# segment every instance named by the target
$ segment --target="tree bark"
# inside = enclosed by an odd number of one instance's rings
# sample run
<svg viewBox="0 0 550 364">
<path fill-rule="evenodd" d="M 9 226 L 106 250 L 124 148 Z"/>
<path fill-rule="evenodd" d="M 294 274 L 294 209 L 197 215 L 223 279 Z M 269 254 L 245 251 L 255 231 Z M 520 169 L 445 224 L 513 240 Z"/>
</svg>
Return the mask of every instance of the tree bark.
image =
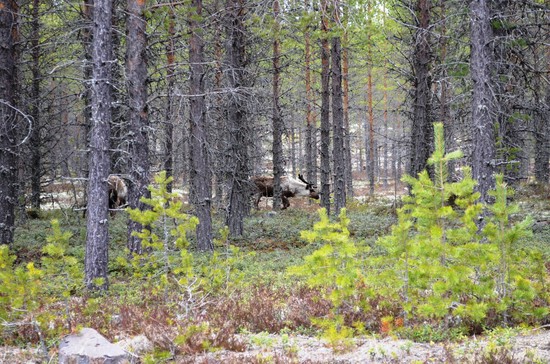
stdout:
<svg viewBox="0 0 550 364">
<path fill-rule="evenodd" d="M 494 125 L 495 106 L 492 93 L 494 90 L 491 69 L 493 65 L 493 55 L 492 46 L 493 36 L 490 24 L 491 18 L 487 0 L 472 0 L 470 4 L 471 38 L 471 52 L 470 69 L 473 82 L 472 113 L 473 144 L 472 165 L 473 178 L 478 182 L 477 189 L 481 193 L 480 202 L 487 202 L 489 197 L 488 191 L 494 188 L 495 152 Z"/>
<path fill-rule="evenodd" d="M 546 107 L 542 106 L 535 110 L 536 144 L 537 155 L 536 156 L 535 163 L 536 179 L 543 183 L 548 182 L 550 175 L 550 168 L 549 164 L 550 154 L 550 128 L 547 121 L 550 120 L 550 83 L 547 81 L 544 88 L 541 87 L 536 95 L 543 94 L 537 98 L 537 104 L 541 105 L 538 100 L 544 99 Z M 546 45 L 544 47 L 543 54 L 545 53 L 547 57 L 539 57 L 544 60 L 541 66 L 546 68 L 549 74 L 550 72 L 550 46 Z M 542 82 L 540 73 L 536 77 L 541 84 Z"/>
<path fill-rule="evenodd" d="M 281 115 L 279 99 L 280 97 L 280 73 L 281 69 L 280 60 L 279 17 L 280 9 L 278 0 L 273 0 L 274 29 L 273 34 L 274 38 L 273 43 L 273 113 L 272 117 L 273 143 L 272 147 L 273 151 L 273 173 L 274 177 L 273 186 L 273 210 L 279 210 L 281 206 L 281 178 L 283 174 L 283 156 L 282 137 L 284 125 Z"/>
<path fill-rule="evenodd" d="M 33 208 L 40 209 L 40 202 L 42 162 L 41 143 L 42 145 L 41 132 L 41 99 L 40 95 L 41 91 L 41 80 L 40 59 L 41 55 L 40 40 L 41 31 L 40 24 L 40 15 L 39 10 L 40 4 L 40 0 L 33 0 L 32 10 L 31 31 L 31 49 L 32 67 L 31 104 L 30 111 L 33 121 L 32 131 L 30 137 L 31 161 L 30 160 L 31 178 L 31 204 Z"/>
<path fill-rule="evenodd" d="M 367 73 L 367 97 L 368 119 L 368 133 L 366 133 L 367 145 L 366 144 L 367 156 L 367 174 L 369 182 L 369 194 L 372 198 L 374 194 L 375 180 L 375 149 L 374 128 L 375 130 L 374 122 L 373 99 L 373 91 L 374 93 L 372 78 L 372 59 L 370 46 L 369 44 L 368 55 L 369 63 Z"/>
<path fill-rule="evenodd" d="M 16 74 L 16 38 L 18 33 L 17 22 L 18 7 L 16 1 L 10 0 L 0 0 L 0 244 L 12 245 L 13 241 L 15 218 L 17 171 L 16 122 L 15 104 Z"/>
<path fill-rule="evenodd" d="M 306 25 L 305 34 L 305 76 L 306 98 L 307 103 L 306 110 L 306 123 L 307 121 L 305 148 L 306 165 L 307 175 L 307 180 L 315 185 L 317 183 L 316 160 L 315 125 L 315 115 L 313 109 L 314 103 L 314 99 L 312 87 L 311 66 L 311 33 L 309 25 Z M 305 0 L 306 7 L 308 7 L 308 0 Z"/>
<path fill-rule="evenodd" d="M 128 0 L 127 5 L 128 16 L 127 27 L 126 71 L 129 109 L 128 107 L 129 132 L 130 137 L 129 144 L 129 168 L 130 182 L 128 188 L 128 203 L 131 208 L 143 210 L 148 209 L 147 205 L 140 201 L 141 197 L 150 195 L 147 187 L 150 181 L 149 148 L 148 130 L 149 126 L 147 104 L 147 66 L 146 51 L 147 45 L 146 26 L 147 26 L 144 14 L 146 0 Z M 140 223 L 130 220 L 128 224 L 128 248 L 131 253 L 142 254 L 142 248 L 140 239 L 132 235 L 133 232 L 139 231 L 143 228 Z"/>
<path fill-rule="evenodd" d="M 92 49 L 93 29 L 93 0 L 84 0 L 81 5 L 81 14 L 84 25 L 81 34 L 84 53 L 83 75 L 84 73 L 84 88 L 83 99 L 84 103 L 83 118 L 84 140 L 88 146 L 91 136 L 92 120 L 91 110 L 92 96 L 91 85 L 93 69 L 92 65 L 93 61 Z M 82 158 L 83 161 L 81 171 L 80 170 L 81 176 L 89 176 L 89 168 L 88 164 L 90 156 L 89 155 L 89 149 L 87 149 L 84 156 Z M 86 190 L 84 200 L 87 201 L 88 199 Z"/>
<path fill-rule="evenodd" d="M 439 76 L 440 90 L 439 118 L 444 126 L 445 145 L 447 150 L 455 150 L 456 141 L 452 119 L 451 121 L 450 96 L 451 90 L 447 67 L 448 40 L 449 36 L 447 30 L 447 8 L 445 4 L 445 0 L 440 0 L 440 11 L 441 15 L 440 19 L 441 29 L 441 35 L 439 44 L 441 72 Z M 448 161 L 449 178 L 452 180 L 454 174 L 456 161 Z"/>
<path fill-rule="evenodd" d="M 550 168 L 549 164 L 550 156 L 550 132 L 548 122 L 550 119 L 550 84 L 546 83 L 546 87 L 543 87 L 543 70 L 545 66 L 550 70 L 550 46 L 536 46 L 535 51 L 535 67 L 537 71 L 534 81 L 535 104 L 540 106 L 534 112 L 535 144 L 535 177 L 538 182 L 543 183 L 548 183 L 550 176 Z M 543 106 L 544 95 L 546 95 L 546 107 Z M 546 48 L 546 52 L 540 49 L 541 48 Z M 546 54 L 546 57 L 540 55 L 542 54 Z"/>
<path fill-rule="evenodd" d="M 413 73 L 414 77 L 413 86 L 413 114 L 411 130 L 411 145 L 409 171 L 408 172 L 411 176 L 415 177 L 422 171 L 427 168 L 427 162 L 433 150 L 433 133 L 431 109 L 431 84 L 430 67 L 432 60 L 432 52 L 430 42 L 430 12 L 431 4 L 430 0 L 418 0 L 416 7 L 416 12 L 418 21 L 417 30 L 414 37 L 415 41 L 413 60 Z"/>
<path fill-rule="evenodd" d="M 374 194 L 375 180 L 375 151 L 374 128 L 373 96 L 373 92 L 374 92 L 372 80 L 373 62 L 372 51 L 371 36 L 369 32 L 368 38 L 367 51 L 367 59 L 368 63 L 367 68 L 367 97 L 368 119 L 368 133 L 366 133 L 367 140 L 368 142 L 366 146 L 367 154 L 367 166 L 366 170 L 369 181 L 369 194 L 372 198 Z M 369 16 L 368 23 L 370 29 L 372 26 L 372 5 L 371 0 L 368 0 L 368 12 Z"/>
<path fill-rule="evenodd" d="M 339 37 L 332 37 L 331 56 L 332 89 L 333 143 L 333 161 L 334 203 L 335 207 L 334 211 L 335 215 L 339 214 L 341 209 L 346 207 L 346 189 L 344 135 L 344 118 L 342 96 L 342 82 L 341 59 L 341 42 Z M 337 3 L 335 6 L 334 13 L 337 14 Z M 335 15 L 335 20 L 337 20 L 337 15 Z"/>
<path fill-rule="evenodd" d="M 227 163 L 228 154 L 226 153 L 227 149 L 226 127 L 224 102 L 222 94 L 218 92 L 213 98 L 212 103 L 210 107 L 213 111 L 215 138 L 215 142 L 216 152 L 214 153 L 215 159 L 213 163 L 215 167 L 214 173 L 215 179 L 215 207 L 222 208 L 227 205 L 228 177 L 229 174 L 227 170 L 229 163 Z M 223 43 L 223 22 L 217 22 L 215 30 L 214 52 L 216 67 L 215 65 L 214 86 L 217 91 L 221 90 L 223 86 L 223 75 L 224 69 L 223 60 L 224 54 Z M 214 3 L 216 13 L 220 12 L 224 5 L 222 0 L 216 0 Z"/>
<path fill-rule="evenodd" d="M 226 27 L 228 39 L 227 60 L 229 69 L 227 73 L 229 78 L 229 86 L 232 91 L 227 108 L 229 145 L 232 164 L 229 179 L 230 188 L 229 197 L 229 206 L 226 221 L 232 236 L 241 236 L 244 231 L 244 217 L 249 213 L 249 207 L 250 184 L 248 180 L 249 176 L 249 145 L 251 144 L 249 127 L 247 123 L 247 97 L 244 89 L 245 85 L 245 69 L 247 61 L 246 46 L 246 32 L 245 21 L 246 13 L 245 0 L 227 0 L 227 7 Z"/>
<path fill-rule="evenodd" d="M 166 47 L 167 75 L 167 86 L 166 117 L 164 125 L 164 156 L 163 167 L 166 172 L 166 177 L 168 178 L 173 177 L 173 164 L 174 159 L 173 152 L 173 118 L 174 116 L 173 93 L 175 86 L 175 75 L 176 71 L 175 62 L 175 15 L 173 6 L 169 6 L 168 35 L 168 41 Z M 170 182 L 167 186 L 167 191 L 172 193 L 173 182 Z"/>
<path fill-rule="evenodd" d="M 328 37 L 328 7 L 327 0 L 322 0 L 321 3 L 321 58 L 322 69 L 321 74 L 321 86 L 322 90 L 321 103 L 321 146 L 320 157 L 321 181 L 320 204 L 325 209 L 330 216 L 330 157 L 329 153 L 330 137 L 330 57 L 330 53 Z"/>
<path fill-rule="evenodd" d="M 94 0 L 94 22 L 92 51 L 93 55 L 92 102 L 92 131 L 90 143 L 90 153 L 88 187 L 88 203 L 86 249 L 85 264 L 85 286 L 91 290 L 108 290 L 107 266 L 108 262 L 108 192 L 107 181 L 110 167 L 109 144 L 111 112 L 111 66 L 113 62 L 111 21 L 112 13 L 112 0 Z"/>
<path fill-rule="evenodd" d="M 342 53 L 342 67 L 343 89 L 344 140 L 344 142 L 345 174 L 346 196 L 353 197 L 353 178 L 352 169 L 351 136 L 350 129 L 349 106 L 349 49 L 348 31 L 344 29 Z M 347 22 L 348 17 L 346 12 L 350 11 L 345 6 L 344 22 Z"/>
<path fill-rule="evenodd" d="M 191 137 L 190 150 L 191 159 L 190 164 L 190 199 L 194 207 L 195 214 L 199 220 L 199 224 L 196 229 L 198 251 L 213 251 L 212 232 L 211 205 L 212 191 L 210 165 L 208 155 L 208 142 L 206 134 L 206 109 L 204 80 L 205 76 L 204 63 L 204 35 L 201 27 L 203 23 L 202 16 L 202 0 L 192 0 L 192 10 L 189 15 L 189 27 L 191 35 L 189 41 L 190 81 L 190 133 Z"/>
</svg>

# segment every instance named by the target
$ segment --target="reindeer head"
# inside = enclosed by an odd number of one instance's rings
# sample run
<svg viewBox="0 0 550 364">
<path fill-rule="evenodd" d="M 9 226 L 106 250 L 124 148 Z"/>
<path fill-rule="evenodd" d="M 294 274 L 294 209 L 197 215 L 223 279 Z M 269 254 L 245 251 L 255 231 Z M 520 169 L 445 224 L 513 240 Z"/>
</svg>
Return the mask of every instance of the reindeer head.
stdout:
<svg viewBox="0 0 550 364">
<path fill-rule="evenodd" d="M 309 197 L 315 199 L 319 199 L 319 195 L 317 191 L 316 190 L 317 186 L 316 186 L 312 183 L 305 180 L 303 176 L 300 173 L 298 176 L 299 180 L 306 184 L 306 185 L 305 189 L 309 191 Z"/>
</svg>

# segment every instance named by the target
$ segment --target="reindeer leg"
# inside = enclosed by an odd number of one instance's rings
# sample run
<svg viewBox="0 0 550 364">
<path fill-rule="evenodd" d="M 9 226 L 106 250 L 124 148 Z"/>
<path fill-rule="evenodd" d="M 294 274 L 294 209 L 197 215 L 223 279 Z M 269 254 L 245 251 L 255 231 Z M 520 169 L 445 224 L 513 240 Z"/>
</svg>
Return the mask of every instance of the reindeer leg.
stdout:
<svg viewBox="0 0 550 364">
<path fill-rule="evenodd" d="M 289 202 L 288 198 L 283 195 L 282 196 L 282 201 L 283 205 L 282 209 L 285 209 L 289 207 L 290 206 L 290 202 Z"/>
<path fill-rule="evenodd" d="M 262 194 L 259 194 L 256 200 L 255 205 L 256 210 L 259 210 L 259 203 L 262 197 Z"/>
</svg>

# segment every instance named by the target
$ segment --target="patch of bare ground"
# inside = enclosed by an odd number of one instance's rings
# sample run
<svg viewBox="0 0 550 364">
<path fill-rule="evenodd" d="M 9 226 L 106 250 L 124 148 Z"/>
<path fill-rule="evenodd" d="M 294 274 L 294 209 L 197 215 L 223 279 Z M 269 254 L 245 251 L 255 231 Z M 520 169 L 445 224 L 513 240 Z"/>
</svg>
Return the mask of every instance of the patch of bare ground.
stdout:
<svg viewBox="0 0 550 364">
<path fill-rule="evenodd" d="M 240 337 L 243 341 L 248 342 L 247 349 L 242 352 L 224 350 L 192 355 L 179 355 L 166 362 L 171 363 L 223 364 L 230 363 L 295 363 L 344 364 L 367 363 L 449 363 L 456 364 L 501 363 L 505 364 L 536 363 L 550 363 L 550 330 L 536 330 L 529 334 L 514 336 L 503 341 L 481 337 L 473 337 L 459 343 L 415 343 L 411 341 L 386 338 L 380 339 L 372 338 L 356 339 L 346 348 L 339 352 L 334 350 L 323 340 L 306 336 L 280 335 L 253 335 Z M 5 347 L 0 349 L 0 364 L 20 364 L 57 363 L 55 355 L 45 360 L 36 348 L 24 349 Z"/>
<path fill-rule="evenodd" d="M 265 345 L 252 344 L 247 351 L 240 353 L 223 351 L 187 357 L 177 358 L 175 362 L 182 363 L 320 363 L 332 364 L 379 363 L 467 363 L 475 364 L 482 363 L 550 363 L 550 331 L 541 331 L 523 336 L 517 336 L 506 342 L 495 343 L 482 337 L 478 338 L 473 337 L 460 343 L 416 343 L 406 340 L 398 340 L 389 338 L 379 339 L 356 339 L 348 349 L 341 352 L 336 352 L 328 346 L 325 341 L 315 338 L 300 336 L 285 337 L 270 335 Z M 495 348 L 490 357 L 486 354 Z"/>
</svg>

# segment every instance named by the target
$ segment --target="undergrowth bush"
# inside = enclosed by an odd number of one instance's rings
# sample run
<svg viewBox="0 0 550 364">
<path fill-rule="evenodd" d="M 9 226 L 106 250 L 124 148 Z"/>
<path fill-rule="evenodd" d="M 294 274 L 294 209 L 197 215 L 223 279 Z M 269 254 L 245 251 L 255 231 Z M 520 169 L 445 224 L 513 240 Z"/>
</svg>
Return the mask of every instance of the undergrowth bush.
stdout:
<svg viewBox="0 0 550 364">
<path fill-rule="evenodd" d="M 46 351 L 46 341 L 48 337 L 56 336 L 72 330 L 74 317 L 71 307 L 70 298 L 76 294 L 80 294 L 83 286 L 83 268 L 79 260 L 67 253 L 72 233 L 60 230 L 59 221 L 54 219 L 51 223 L 51 234 L 46 237 L 47 244 L 43 247 L 41 261 L 37 264 L 30 262 L 26 264 L 15 265 L 16 256 L 10 253 L 7 245 L 0 246 L 0 319 L 3 324 L 1 330 L 1 342 L 11 343 L 20 339 L 24 341 L 29 337 L 33 337 L 40 342 L 44 351 Z M 49 307 L 43 311 L 42 307 Z"/>
<path fill-rule="evenodd" d="M 509 204 L 507 198 L 511 192 L 500 175 L 496 177 L 496 188 L 492 193 L 495 203 L 485 206 L 477 202 L 479 194 L 474 191 L 475 183 L 468 168 L 463 169 L 463 178 L 457 182 L 447 182 L 447 162 L 462 157 L 460 152 L 445 154 L 442 124 L 435 124 L 435 151 L 429 161 L 434 171 L 432 179 L 425 170 L 416 178 L 405 176 L 403 180 L 411 186 L 411 193 L 403 199 L 405 204 L 398 211 L 398 220 L 389 234 L 379 239 L 377 243 L 387 252 L 382 255 L 374 255 L 362 262 L 363 249 L 352 240 L 347 227 L 349 223 L 344 209 L 339 222 L 331 223 L 325 212 L 321 212 L 321 219 L 312 230 L 303 232 L 302 236 L 309 241 L 321 240 L 326 244 L 304 259 L 304 264 L 290 269 L 290 273 L 304 277 L 309 285 L 320 289 L 323 295 L 333 303 L 330 317 L 316 321 L 335 345 L 365 327 L 362 322 L 346 320 L 346 307 L 356 307 L 356 310 L 376 311 L 383 307 L 399 306 L 400 315 L 381 317 L 380 331 L 387 334 L 391 324 L 398 330 L 403 327 L 413 327 L 421 323 L 432 323 L 431 332 L 436 334 L 438 326 L 448 330 L 458 327 L 460 332 L 474 332 L 491 327 L 521 323 L 536 324 L 548 317 L 549 292 L 547 288 L 548 278 L 540 253 L 522 249 L 517 242 L 531 234 L 530 228 L 532 221 L 529 217 L 519 222 L 511 221 L 510 216 L 518 211 L 517 206 Z M 363 304 L 357 302 L 357 297 L 362 297 Z M 479 217 L 486 218 L 481 224 Z"/>
</svg>

